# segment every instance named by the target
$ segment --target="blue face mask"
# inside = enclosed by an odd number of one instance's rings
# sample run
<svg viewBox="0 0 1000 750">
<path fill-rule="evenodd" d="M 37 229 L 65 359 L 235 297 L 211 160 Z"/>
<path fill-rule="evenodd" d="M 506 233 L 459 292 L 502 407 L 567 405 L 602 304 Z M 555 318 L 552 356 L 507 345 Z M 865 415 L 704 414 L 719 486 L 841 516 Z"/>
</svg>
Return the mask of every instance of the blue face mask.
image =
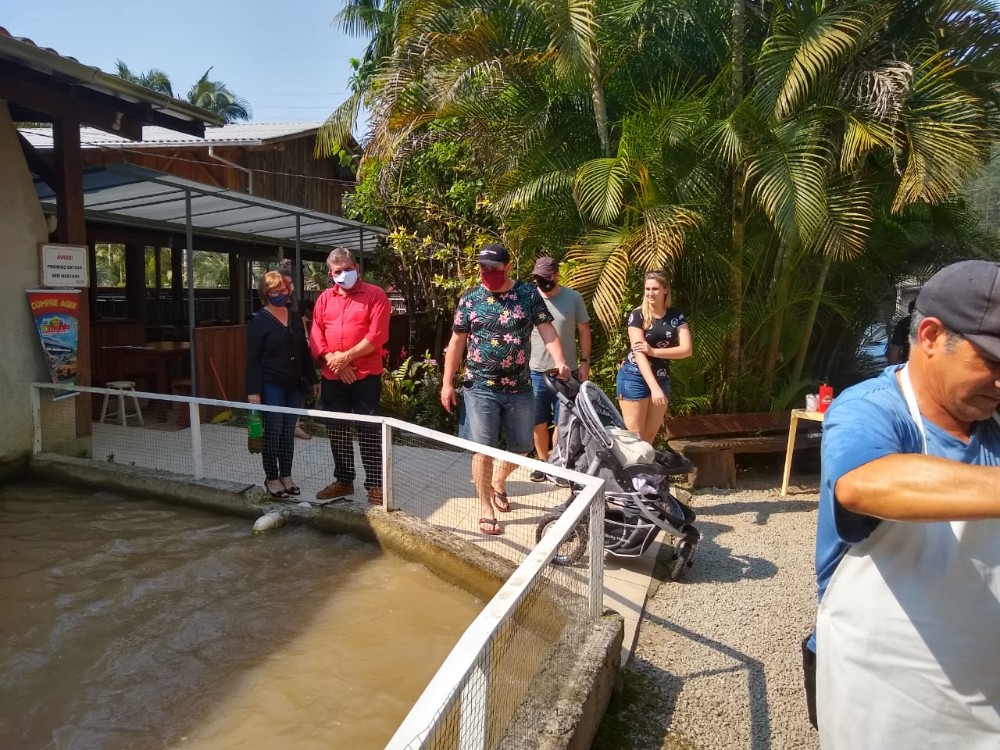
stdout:
<svg viewBox="0 0 1000 750">
<path fill-rule="evenodd" d="M 287 303 L 289 298 L 289 294 L 276 294 L 268 297 L 268 302 L 272 305 L 278 307 L 284 307 Z"/>
</svg>

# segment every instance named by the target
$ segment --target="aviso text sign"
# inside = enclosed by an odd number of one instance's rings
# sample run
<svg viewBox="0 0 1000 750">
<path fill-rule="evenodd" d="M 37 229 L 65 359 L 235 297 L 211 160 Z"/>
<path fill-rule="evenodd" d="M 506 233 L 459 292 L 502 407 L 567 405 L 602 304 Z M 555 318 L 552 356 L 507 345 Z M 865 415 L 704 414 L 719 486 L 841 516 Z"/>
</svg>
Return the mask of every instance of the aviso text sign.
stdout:
<svg viewBox="0 0 1000 750">
<path fill-rule="evenodd" d="M 89 287 L 87 247 L 83 246 L 45 243 L 40 246 L 41 282 L 43 286 L 52 287 Z"/>
</svg>

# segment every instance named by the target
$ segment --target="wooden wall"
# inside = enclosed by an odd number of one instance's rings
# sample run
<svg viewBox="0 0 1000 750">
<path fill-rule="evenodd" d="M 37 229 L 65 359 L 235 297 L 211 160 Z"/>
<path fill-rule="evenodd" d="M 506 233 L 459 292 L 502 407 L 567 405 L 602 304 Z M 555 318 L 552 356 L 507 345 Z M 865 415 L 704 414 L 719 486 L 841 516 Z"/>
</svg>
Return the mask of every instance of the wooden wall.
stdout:
<svg viewBox="0 0 1000 750">
<path fill-rule="evenodd" d="M 192 149 L 175 147 L 153 148 L 144 147 L 129 150 L 113 149 L 83 149 L 82 154 L 84 168 L 104 164 L 127 163 L 213 186 L 246 193 L 246 174 L 209 157 L 206 147 Z M 219 156 L 240 163 L 242 148 L 221 147 L 214 150 Z"/>
<path fill-rule="evenodd" d="M 245 378 L 247 325 L 219 326 L 195 329 L 194 334 L 196 369 L 197 396 L 236 401 L 246 401 L 246 383 Z M 217 371 L 221 382 L 217 382 L 212 369 L 213 363 Z"/>
<path fill-rule="evenodd" d="M 118 365 L 115 353 L 104 351 L 103 347 L 114 346 L 139 345 L 146 343 L 146 329 L 145 322 L 141 320 L 90 320 L 91 344 L 92 381 L 96 387 L 104 387 L 106 382 L 123 378 L 134 374 L 122 372 Z"/>
<path fill-rule="evenodd" d="M 221 146 L 213 149 L 217 155 L 255 171 L 253 177 L 253 195 L 340 216 L 343 195 L 353 189 L 354 178 L 349 170 L 344 170 L 335 159 L 314 159 L 315 136 L 311 134 L 262 146 Z M 196 147 L 179 147 L 120 149 L 83 149 L 82 156 L 84 167 L 113 163 L 126 163 L 175 175 L 179 177 L 240 192 L 248 192 L 248 176 L 244 171 L 233 168 L 209 157 L 206 146 Z"/>
<path fill-rule="evenodd" d="M 353 189 L 353 176 L 341 169 L 334 159 L 314 159 L 313 154 L 315 138 L 309 137 L 283 141 L 278 145 L 281 150 L 267 149 L 246 149 L 244 162 L 247 167 L 262 171 L 254 173 L 254 191 L 255 195 L 322 212 L 337 215 L 341 214 L 343 195 Z M 306 175 L 310 178 L 293 177 L 281 172 L 299 175 Z"/>
</svg>

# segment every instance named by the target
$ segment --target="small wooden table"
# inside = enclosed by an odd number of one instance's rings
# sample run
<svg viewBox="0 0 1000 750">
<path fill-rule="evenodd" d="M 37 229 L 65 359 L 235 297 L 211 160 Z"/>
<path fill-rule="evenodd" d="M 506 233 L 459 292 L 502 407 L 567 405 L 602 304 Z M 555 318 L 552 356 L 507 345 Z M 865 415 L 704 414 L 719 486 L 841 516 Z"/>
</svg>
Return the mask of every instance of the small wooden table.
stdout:
<svg viewBox="0 0 1000 750">
<path fill-rule="evenodd" d="M 175 375 L 183 375 L 189 368 L 187 363 L 190 351 L 190 342 L 165 342 L 151 342 L 139 345 L 105 346 L 103 350 L 112 354 L 124 362 L 128 368 L 150 371 L 154 377 L 154 387 L 158 393 L 169 394 L 171 378 Z"/>
<path fill-rule="evenodd" d="M 781 495 L 785 496 L 787 493 L 796 439 L 798 420 L 802 419 L 814 421 L 823 422 L 825 413 L 817 411 L 809 411 L 805 409 L 793 409 L 791 411 L 786 456 L 784 465 Z"/>
</svg>

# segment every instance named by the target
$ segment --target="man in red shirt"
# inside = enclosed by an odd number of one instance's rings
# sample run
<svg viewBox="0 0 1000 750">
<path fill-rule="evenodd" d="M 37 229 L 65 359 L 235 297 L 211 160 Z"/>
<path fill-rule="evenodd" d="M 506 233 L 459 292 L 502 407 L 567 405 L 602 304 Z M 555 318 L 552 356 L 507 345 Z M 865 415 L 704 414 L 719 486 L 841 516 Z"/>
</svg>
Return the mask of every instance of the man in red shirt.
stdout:
<svg viewBox="0 0 1000 750">
<path fill-rule="evenodd" d="M 351 252 L 344 248 L 335 248 L 328 257 L 327 264 L 332 286 L 320 295 L 314 306 L 310 340 L 311 353 L 322 365 L 321 401 L 324 409 L 335 412 L 374 415 L 378 413 L 381 387 L 382 349 L 388 338 L 391 307 L 386 294 L 381 288 L 361 280 L 356 262 Z M 316 498 L 324 501 L 353 494 L 355 474 L 353 448 L 349 422 L 336 420 L 327 425 L 333 457 L 335 481 L 317 493 Z M 382 504 L 381 432 L 378 423 L 356 422 L 368 501 L 373 504 Z"/>
</svg>

